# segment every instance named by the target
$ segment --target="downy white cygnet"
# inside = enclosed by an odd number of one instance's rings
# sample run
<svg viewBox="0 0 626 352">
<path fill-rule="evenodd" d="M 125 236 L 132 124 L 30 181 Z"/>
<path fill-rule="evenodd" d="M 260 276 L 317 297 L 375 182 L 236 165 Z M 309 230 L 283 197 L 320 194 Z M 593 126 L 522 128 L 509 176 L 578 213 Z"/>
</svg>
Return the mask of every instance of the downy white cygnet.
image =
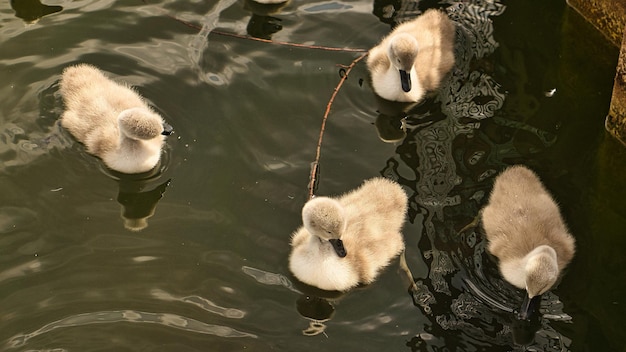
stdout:
<svg viewBox="0 0 626 352">
<path fill-rule="evenodd" d="M 499 268 L 503 278 L 516 287 L 526 290 L 527 294 L 519 314 L 524 320 L 528 315 L 528 310 L 532 300 L 539 300 L 541 295 L 553 287 L 564 267 L 572 260 L 575 252 L 575 241 L 568 231 L 556 203 L 544 187 L 536 174 L 524 166 L 518 165 L 507 168 L 497 176 L 487 205 L 482 211 L 482 221 L 488 242 L 488 251 L 499 259 Z"/>
<path fill-rule="evenodd" d="M 437 89 L 443 79 L 454 65 L 454 54 L 455 28 L 454 24 L 444 12 L 434 9 L 429 9 L 413 20 L 400 24 L 376 46 L 370 50 L 367 60 L 367 66 L 370 72 L 374 92 L 384 99 L 405 102 L 417 102 L 423 99 L 426 93 Z"/>
<path fill-rule="evenodd" d="M 289 267 L 296 278 L 307 284 L 325 290 L 346 291 L 360 284 L 368 284 L 373 282 L 382 269 L 388 265 L 393 258 L 403 251 L 404 245 L 401 229 L 404 223 L 408 204 L 407 196 L 402 187 L 395 182 L 388 179 L 379 177 L 365 181 L 360 187 L 338 198 L 320 197 L 313 198 L 304 205 L 302 212 L 303 226 L 293 233 L 291 244 L 292 250 L 289 260 Z"/>
<path fill-rule="evenodd" d="M 171 133 L 166 126 L 161 116 L 153 111 L 134 90 L 125 85 L 116 83 L 107 77 L 96 67 L 86 64 L 81 64 L 65 68 L 60 83 L 60 91 L 65 104 L 65 111 L 61 118 L 61 124 L 80 142 L 85 145 L 87 152 L 102 159 L 106 166 L 118 172 L 130 174 L 146 172 L 155 167 L 160 159 L 165 136 Z"/>
</svg>

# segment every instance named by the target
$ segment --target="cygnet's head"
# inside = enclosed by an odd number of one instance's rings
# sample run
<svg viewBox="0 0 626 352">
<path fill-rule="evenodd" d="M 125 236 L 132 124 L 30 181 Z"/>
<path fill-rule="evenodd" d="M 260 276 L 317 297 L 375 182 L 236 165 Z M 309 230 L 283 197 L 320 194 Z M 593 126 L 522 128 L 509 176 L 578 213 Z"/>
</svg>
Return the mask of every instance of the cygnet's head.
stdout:
<svg viewBox="0 0 626 352">
<path fill-rule="evenodd" d="M 411 90 L 410 74 L 416 59 L 418 51 L 418 44 L 416 39 L 412 36 L 406 33 L 402 33 L 395 35 L 391 38 L 388 49 L 388 55 L 392 65 L 399 70 L 403 91 L 408 92 Z"/>
<path fill-rule="evenodd" d="M 343 207 L 336 200 L 325 197 L 317 197 L 306 203 L 302 211 L 303 222 L 304 226 L 308 232 L 316 236 L 322 240 L 328 240 L 339 257 L 345 257 L 347 253 L 340 238 L 346 227 L 346 222 Z"/>
<path fill-rule="evenodd" d="M 550 289 L 555 283 L 559 274 L 556 252 L 552 247 L 545 245 L 536 248 L 532 251 L 525 268 L 526 276 L 526 288 L 529 298 L 541 295 Z"/>
<path fill-rule="evenodd" d="M 143 108 L 131 108 L 123 111 L 119 114 L 118 119 L 119 126 L 122 133 L 129 138 L 139 140 L 147 140 L 152 139 L 160 135 L 164 132 L 163 121 L 159 115 L 149 109 Z"/>
<path fill-rule="evenodd" d="M 541 295 L 550 289 L 555 283 L 559 274 L 557 259 L 555 250 L 551 247 L 546 245 L 541 245 L 530 252 L 527 256 L 528 259 L 525 268 L 525 274 L 526 278 L 525 282 L 527 294 L 525 296 L 518 314 L 518 318 L 522 321 L 529 321 L 538 314 L 541 300 Z"/>
<path fill-rule="evenodd" d="M 312 234 L 326 240 L 336 239 L 340 239 L 345 227 L 345 220 L 343 207 L 336 200 L 326 197 L 316 197 L 305 204 L 302 211 L 303 223 L 305 228 Z"/>
</svg>

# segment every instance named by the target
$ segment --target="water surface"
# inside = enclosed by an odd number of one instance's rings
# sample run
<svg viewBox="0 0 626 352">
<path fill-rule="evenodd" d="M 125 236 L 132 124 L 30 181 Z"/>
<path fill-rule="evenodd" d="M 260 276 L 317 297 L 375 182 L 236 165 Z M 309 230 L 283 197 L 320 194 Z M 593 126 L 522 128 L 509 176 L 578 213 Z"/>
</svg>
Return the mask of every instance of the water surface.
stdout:
<svg viewBox="0 0 626 352">
<path fill-rule="evenodd" d="M 368 351 L 519 351 L 512 338 L 512 312 L 520 303 L 522 293 L 500 279 L 494 260 L 486 252 L 481 228 L 463 229 L 485 203 L 495 174 L 510 164 L 523 163 L 537 171 L 556 198 L 578 243 L 578 253 L 559 285 L 543 298 L 541 322 L 530 351 L 619 351 L 626 342 L 623 321 L 626 291 L 623 254 L 626 217 L 623 181 L 626 153 L 604 130 L 618 51 L 562 1 L 511 3 L 483 1 L 292 1 L 279 10 L 255 7 L 250 1 L 47 1 L 44 8 L 16 0 L 0 5 L 0 262 L 0 346 L 7 351 L 304 351 L 327 350 Z M 389 105 L 377 100 L 370 88 L 364 61 L 357 64 L 337 96 L 326 125 L 316 195 L 336 195 L 358 186 L 365 179 L 382 175 L 399 181 L 410 196 L 409 218 L 404 228 L 407 264 L 416 288 L 410 289 L 396 261 L 373 284 L 338 297 L 320 298 L 297 283 L 287 269 L 290 234 L 301 224 L 300 210 L 308 195 L 307 184 L 326 104 L 340 78 L 338 64 L 347 65 L 361 53 L 301 48 L 220 35 L 214 31 L 255 36 L 276 41 L 343 48 L 369 49 L 399 21 L 411 18 L 430 7 L 445 8 L 457 24 L 456 67 L 441 89 L 417 106 Z M 63 108 L 57 85 L 64 67 L 80 62 L 95 64 L 112 77 L 135 86 L 176 130 L 167 142 L 163 163 L 154 175 L 140 179 L 112 174 L 57 124 Z M 147 217 L 148 227 L 138 232 L 127 229 L 123 217 Z M 406 134 L 395 128 L 403 118 Z"/>
</svg>

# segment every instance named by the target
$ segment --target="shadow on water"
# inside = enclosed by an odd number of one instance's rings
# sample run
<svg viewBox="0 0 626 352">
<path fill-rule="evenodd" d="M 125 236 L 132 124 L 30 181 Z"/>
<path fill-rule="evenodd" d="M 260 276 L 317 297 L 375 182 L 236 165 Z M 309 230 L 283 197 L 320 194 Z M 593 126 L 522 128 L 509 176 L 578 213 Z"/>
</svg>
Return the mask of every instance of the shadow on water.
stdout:
<svg viewBox="0 0 626 352">
<path fill-rule="evenodd" d="M 480 227 L 465 227 L 484 204 L 491 187 L 493 176 L 507 165 L 518 163 L 530 164 L 549 176 L 553 172 L 545 161 L 546 154 L 557 142 L 560 115 L 546 118 L 540 115 L 540 107 L 547 105 L 563 79 L 555 75 L 557 62 L 544 62 L 537 66 L 546 69 L 542 82 L 538 85 L 529 68 L 536 56 L 551 56 L 542 52 L 526 56 L 520 49 L 498 43 L 493 36 L 492 18 L 505 15 L 505 6 L 497 2 L 486 4 L 452 3 L 447 12 L 457 23 L 456 67 L 437 95 L 416 106 L 379 101 L 376 125 L 381 141 L 402 143 L 397 147 L 397 156 L 390 159 L 381 173 L 412 189 L 414 193 L 410 198 L 410 222 L 422 222 L 425 232 L 418 246 L 428 268 L 427 277 L 416 278 L 414 287 L 409 290 L 414 303 L 431 322 L 406 344 L 413 351 L 447 350 L 454 351 L 475 351 L 484 349 L 508 351 L 513 345 L 523 349 L 563 351 L 572 347 L 572 337 L 563 335 L 552 326 L 572 320 L 555 292 L 547 293 L 541 303 L 541 320 L 538 315 L 527 321 L 516 319 L 514 310 L 522 299 L 522 292 L 501 279 L 494 258 L 485 251 L 486 243 Z M 541 22 L 538 30 L 550 33 L 545 43 L 558 43 L 559 28 L 548 22 Z M 394 12 L 384 6 L 382 13 Z M 393 23 L 392 16 L 382 21 Z"/>
</svg>

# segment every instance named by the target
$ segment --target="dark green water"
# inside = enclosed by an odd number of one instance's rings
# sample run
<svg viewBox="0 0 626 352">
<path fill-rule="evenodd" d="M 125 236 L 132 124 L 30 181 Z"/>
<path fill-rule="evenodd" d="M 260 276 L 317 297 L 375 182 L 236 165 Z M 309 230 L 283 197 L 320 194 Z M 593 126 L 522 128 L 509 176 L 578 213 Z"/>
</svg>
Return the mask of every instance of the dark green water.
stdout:
<svg viewBox="0 0 626 352">
<path fill-rule="evenodd" d="M 579 251 L 559 285 L 542 299 L 542 323 L 528 351 L 624 351 L 626 303 L 624 178 L 626 151 L 604 132 L 618 51 L 562 1 L 490 2 L 475 0 L 463 3 L 293 0 L 270 19 L 257 8 L 251 25 L 252 8 L 241 1 L 212 2 L 49 0 L 47 12 L 25 0 L 0 4 L 0 276 L 0 350 L 17 351 L 506 351 L 518 349 L 511 338 L 511 311 L 519 305 L 522 293 L 501 280 L 494 261 L 487 255 L 480 227 L 460 232 L 485 203 L 494 175 L 508 164 L 523 163 L 536 170 L 555 196 L 576 239 Z M 218 35 L 198 36 L 199 31 L 169 16 L 226 32 L 271 37 L 276 41 L 368 49 L 392 28 L 390 24 L 432 6 L 445 7 L 458 24 L 457 66 L 439 93 L 405 112 L 378 103 L 371 91 L 364 62 L 357 64 L 336 98 L 325 129 L 316 195 L 335 195 L 358 186 L 364 179 L 382 175 L 398 180 L 410 196 L 410 217 L 403 230 L 407 246 L 406 259 L 418 288 L 410 292 L 396 262 L 373 284 L 328 301 L 314 299 L 295 283 L 287 268 L 290 234 L 301 224 L 300 210 L 307 197 L 308 180 L 326 104 L 339 79 L 338 64 L 347 65 L 360 54 L 298 48 Z M 162 172 L 147 180 L 117 179 L 56 124 L 63 110 L 57 84 L 63 67 L 82 61 L 96 65 L 112 76 L 135 86 L 176 129 L 168 140 Z M 393 144 L 381 141 L 374 123 L 406 117 L 407 134 Z M 127 231 L 120 215 L 124 204 L 127 214 L 153 214 L 142 232 Z M 36 24 L 28 21 L 45 14 Z"/>
</svg>

